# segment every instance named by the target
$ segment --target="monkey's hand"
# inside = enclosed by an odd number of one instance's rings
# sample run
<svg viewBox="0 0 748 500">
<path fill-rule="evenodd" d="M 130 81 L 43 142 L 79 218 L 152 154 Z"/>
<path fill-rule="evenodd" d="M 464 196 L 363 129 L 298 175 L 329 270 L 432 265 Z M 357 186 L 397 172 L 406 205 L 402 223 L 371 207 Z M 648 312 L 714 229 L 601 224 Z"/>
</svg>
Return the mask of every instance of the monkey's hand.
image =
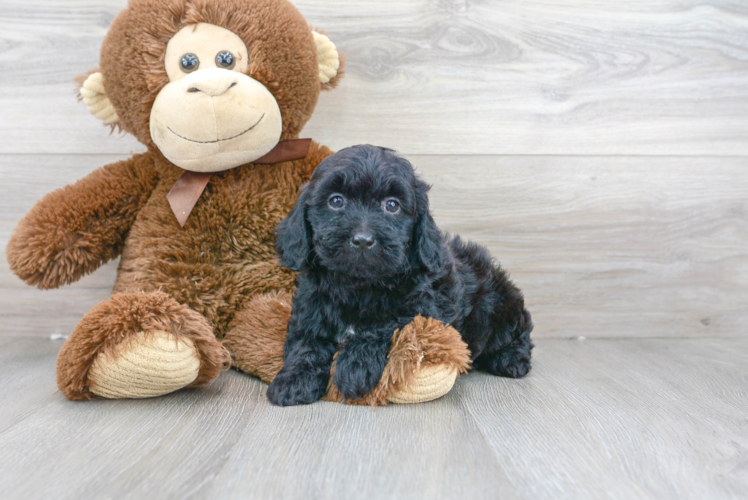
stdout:
<svg viewBox="0 0 748 500">
<path fill-rule="evenodd" d="M 43 289 L 55 288 L 74 282 L 120 254 L 128 231 L 132 225 L 139 210 L 147 200 L 155 187 L 157 177 L 150 154 L 146 153 L 98 169 L 79 181 L 50 193 L 40 200 L 20 222 L 8 243 L 7 258 L 13 272 L 30 285 Z"/>
</svg>

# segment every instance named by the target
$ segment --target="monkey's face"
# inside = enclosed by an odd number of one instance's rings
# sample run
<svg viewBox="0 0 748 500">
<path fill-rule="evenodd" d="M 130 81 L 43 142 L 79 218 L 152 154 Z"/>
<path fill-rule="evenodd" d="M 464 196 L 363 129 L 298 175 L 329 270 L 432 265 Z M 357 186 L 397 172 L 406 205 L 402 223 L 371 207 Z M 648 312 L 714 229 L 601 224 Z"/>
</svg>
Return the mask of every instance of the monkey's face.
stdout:
<svg viewBox="0 0 748 500">
<path fill-rule="evenodd" d="M 224 170 L 254 161 L 267 153 L 278 143 L 282 129 L 281 113 L 277 101 L 265 86 L 245 73 L 249 63 L 247 47 L 239 37 L 225 28 L 205 23 L 183 27 L 168 43 L 164 63 L 170 81 L 157 95 L 150 114 L 150 130 L 152 139 L 164 156 L 179 167 L 196 172 L 212 172 Z"/>
<path fill-rule="evenodd" d="M 89 111 L 109 125 L 118 127 L 132 134 L 150 149 L 160 151 L 165 158 L 183 169 L 201 172 L 217 172 L 255 161 L 273 149 L 280 140 L 296 138 L 313 113 L 320 91 L 333 88 L 342 75 L 340 54 L 327 36 L 312 30 L 298 10 L 288 0 L 128 0 L 128 7 L 115 18 L 102 46 L 100 70 L 90 74 L 81 88 L 81 96 Z"/>
</svg>

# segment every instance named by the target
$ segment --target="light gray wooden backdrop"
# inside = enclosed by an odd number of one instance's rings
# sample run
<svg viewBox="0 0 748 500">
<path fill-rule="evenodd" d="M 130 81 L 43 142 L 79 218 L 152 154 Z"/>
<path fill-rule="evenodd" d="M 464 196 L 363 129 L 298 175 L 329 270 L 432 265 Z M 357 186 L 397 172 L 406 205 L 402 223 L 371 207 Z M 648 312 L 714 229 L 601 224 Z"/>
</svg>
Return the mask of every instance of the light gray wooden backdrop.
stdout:
<svg viewBox="0 0 748 500">
<path fill-rule="evenodd" d="M 53 357 L 59 346 L 37 343 L 53 334 L 67 334 L 95 303 L 108 298 L 116 269 L 115 261 L 67 289 L 43 292 L 22 285 L 0 257 L 0 352 L 5 353 L 1 440 L 12 452 L 1 458 L 13 471 L 40 465 L 25 455 L 28 438 L 38 443 L 32 458 L 51 452 L 59 457 L 39 469 L 64 481 L 84 458 L 75 459 L 65 468 L 58 448 L 41 444 L 54 439 L 45 432 L 57 421 L 44 415 L 92 419 L 92 437 L 118 432 L 108 427 L 110 418 L 138 437 L 133 447 L 173 419 L 200 435 L 206 425 L 203 412 L 222 421 L 217 439 L 230 440 L 230 468 L 216 465 L 227 457 L 219 444 L 200 455 L 208 470 L 220 471 L 224 489 L 212 490 L 205 483 L 168 483 L 168 492 L 237 492 L 242 483 L 241 464 L 284 460 L 283 451 L 298 446 L 280 431 L 301 425 L 312 444 L 327 440 L 315 428 L 336 421 L 342 458 L 326 457 L 343 470 L 354 465 L 358 472 L 337 477 L 349 492 L 414 497 L 408 478 L 424 486 L 420 494 L 501 491 L 509 497 L 557 498 L 574 491 L 589 498 L 739 496 L 747 491 L 746 321 L 748 320 L 748 3 L 742 0 L 296 0 L 295 3 L 315 27 L 323 28 L 348 58 L 346 77 L 336 91 L 325 93 L 304 133 L 335 149 L 362 142 L 392 147 L 412 160 L 433 187 L 432 203 L 439 225 L 489 247 L 525 291 L 539 340 L 534 374 L 520 383 L 500 382 L 472 374 L 447 398 L 430 406 L 376 412 L 398 424 L 382 428 L 403 440 L 393 448 L 370 449 L 367 423 L 373 418 L 335 405 L 299 411 L 267 409 L 261 383 L 226 373 L 213 391 L 225 391 L 224 399 L 187 393 L 146 403 L 67 408 L 53 390 Z M 3 251 L 13 227 L 43 194 L 143 148 L 132 137 L 112 135 L 77 102 L 72 78 L 96 67 L 100 42 L 125 0 L 0 0 L 0 249 Z M 383 473 L 390 452 L 407 457 L 412 448 L 441 461 L 432 467 L 404 457 L 401 478 L 391 485 L 368 474 Z M 129 449 L 134 456 L 152 453 L 168 464 L 188 454 L 186 445 L 161 444 L 158 438 L 139 452 L 113 437 L 110 445 Z M 250 474 L 268 493 L 294 488 L 288 477 Z M 457 474 L 446 474 L 453 457 L 491 457 Z M 110 491 L 135 488 L 135 472 L 123 472 Z M 257 446 L 257 429 L 282 442 Z M 78 490 L 80 496 L 104 491 L 94 482 Z M 85 439 L 88 429 L 76 428 L 65 439 Z M 426 414 L 437 426 L 425 429 L 417 426 Z M 162 483 L 162 468 L 143 484 Z M 421 432 L 435 432 L 437 441 L 420 441 Z M 588 338 L 586 347 L 566 339 Z"/>
<path fill-rule="evenodd" d="M 748 318 L 748 271 L 746 213 L 748 133 L 748 7 L 743 1 L 656 1 L 611 2 L 600 0 L 502 2 L 461 0 L 356 2 L 299 0 L 296 4 L 312 24 L 326 30 L 348 58 L 347 75 L 339 89 L 323 95 L 305 134 L 336 149 L 361 142 L 389 146 L 409 157 L 434 186 L 432 201 L 440 226 L 489 246 L 525 290 L 537 322 L 536 336 L 702 336 L 742 334 L 737 327 Z M 75 100 L 73 77 L 96 67 L 101 40 L 125 0 L 3 0 L 0 21 L 0 172 L 0 246 L 3 250 L 14 225 L 42 194 L 79 178 L 98 166 L 143 149 L 131 136 L 112 136 Z M 3 314 L 17 334 L 68 333 L 83 313 L 108 294 L 116 263 L 70 288 L 45 294 L 27 288 L 9 274 L 3 258 L 0 284 L 11 305 Z"/>
</svg>

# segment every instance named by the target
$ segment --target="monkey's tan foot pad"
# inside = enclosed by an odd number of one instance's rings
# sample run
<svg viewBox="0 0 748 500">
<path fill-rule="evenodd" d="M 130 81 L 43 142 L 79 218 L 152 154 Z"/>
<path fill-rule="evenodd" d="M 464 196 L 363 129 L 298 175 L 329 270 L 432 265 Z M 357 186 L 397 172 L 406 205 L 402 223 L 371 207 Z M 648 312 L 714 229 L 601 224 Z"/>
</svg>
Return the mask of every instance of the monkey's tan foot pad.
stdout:
<svg viewBox="0 0 748 500">
<path fill-rule="evenodd" d="M 179 338 L 162 330 L 146 334 L 141 332 L 132 337 L 126 345 L 120 345 L 116 355 L 102 354 L 95 359 L 88 373 L 88 386 L 90 391 L 97 396 L 113 399 L 126 398 L 144 398 L 164 395 L 186 387 L 197 379 L 200 367 L 200 357 L 194 344 L 189 338 Z"/>
<path fill-rule="evenodd" d="M 141 398 L 162 395 L 187 386 L 196 387 L 205 385 L 217 377 L 222 369 L 228 367 L 229 361 L 228 353 L 216 338 L 207 319 L 162 292 L 117 294 L 96 306 L 85 315 L 60 350 L 57 361 L 57 379 L 60 390 L 69 400 L 85 400 L 96 396 L 110 398 Z"/>
<path fill-rule="evenodd" d="M 447 394 L 452 389 L 459 374 L 459 370 L 455 366 L 447 364 L 440 364 L 438 365 L 422 365 L 420 369 L 414 374 L 407 385 L 394 389 L 387 399 L 389 403 L 419 403 L 431 401 L 439 398 Z"/>
</svg>

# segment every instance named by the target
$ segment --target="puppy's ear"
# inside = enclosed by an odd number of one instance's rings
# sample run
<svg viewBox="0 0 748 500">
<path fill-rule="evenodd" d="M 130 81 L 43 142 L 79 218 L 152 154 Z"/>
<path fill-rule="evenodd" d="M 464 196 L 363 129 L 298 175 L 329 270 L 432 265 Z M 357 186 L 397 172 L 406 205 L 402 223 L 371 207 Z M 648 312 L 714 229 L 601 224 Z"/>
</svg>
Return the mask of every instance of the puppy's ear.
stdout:
<svg viewBox="0 0 748 500">
<path fill-rule="evenodd" d="M 416 220 L 414 228 L 413 243 L 413 247 L 418 261 L 431 272 L 435 271 L 443 265 L 443 248 L 441 234 L 432 217 L 429 209 L 428 192 L 430 188 L 427 184 L 419 179 L 416 183 L 415 191 L 416 197 Z"/>
<path fill-rule="evenodd" d="M 299 271 L 304 265 L 311 251 L 312 239 L 311 231 L 306 216 L 307 206 L 312 188 L 308 183 L 301 190 L 295 206 L 287 217 L 279 223 L 276 229 L 276 249 L 280 259 L 281 265 L 295 271 Z"/>
</svg>

